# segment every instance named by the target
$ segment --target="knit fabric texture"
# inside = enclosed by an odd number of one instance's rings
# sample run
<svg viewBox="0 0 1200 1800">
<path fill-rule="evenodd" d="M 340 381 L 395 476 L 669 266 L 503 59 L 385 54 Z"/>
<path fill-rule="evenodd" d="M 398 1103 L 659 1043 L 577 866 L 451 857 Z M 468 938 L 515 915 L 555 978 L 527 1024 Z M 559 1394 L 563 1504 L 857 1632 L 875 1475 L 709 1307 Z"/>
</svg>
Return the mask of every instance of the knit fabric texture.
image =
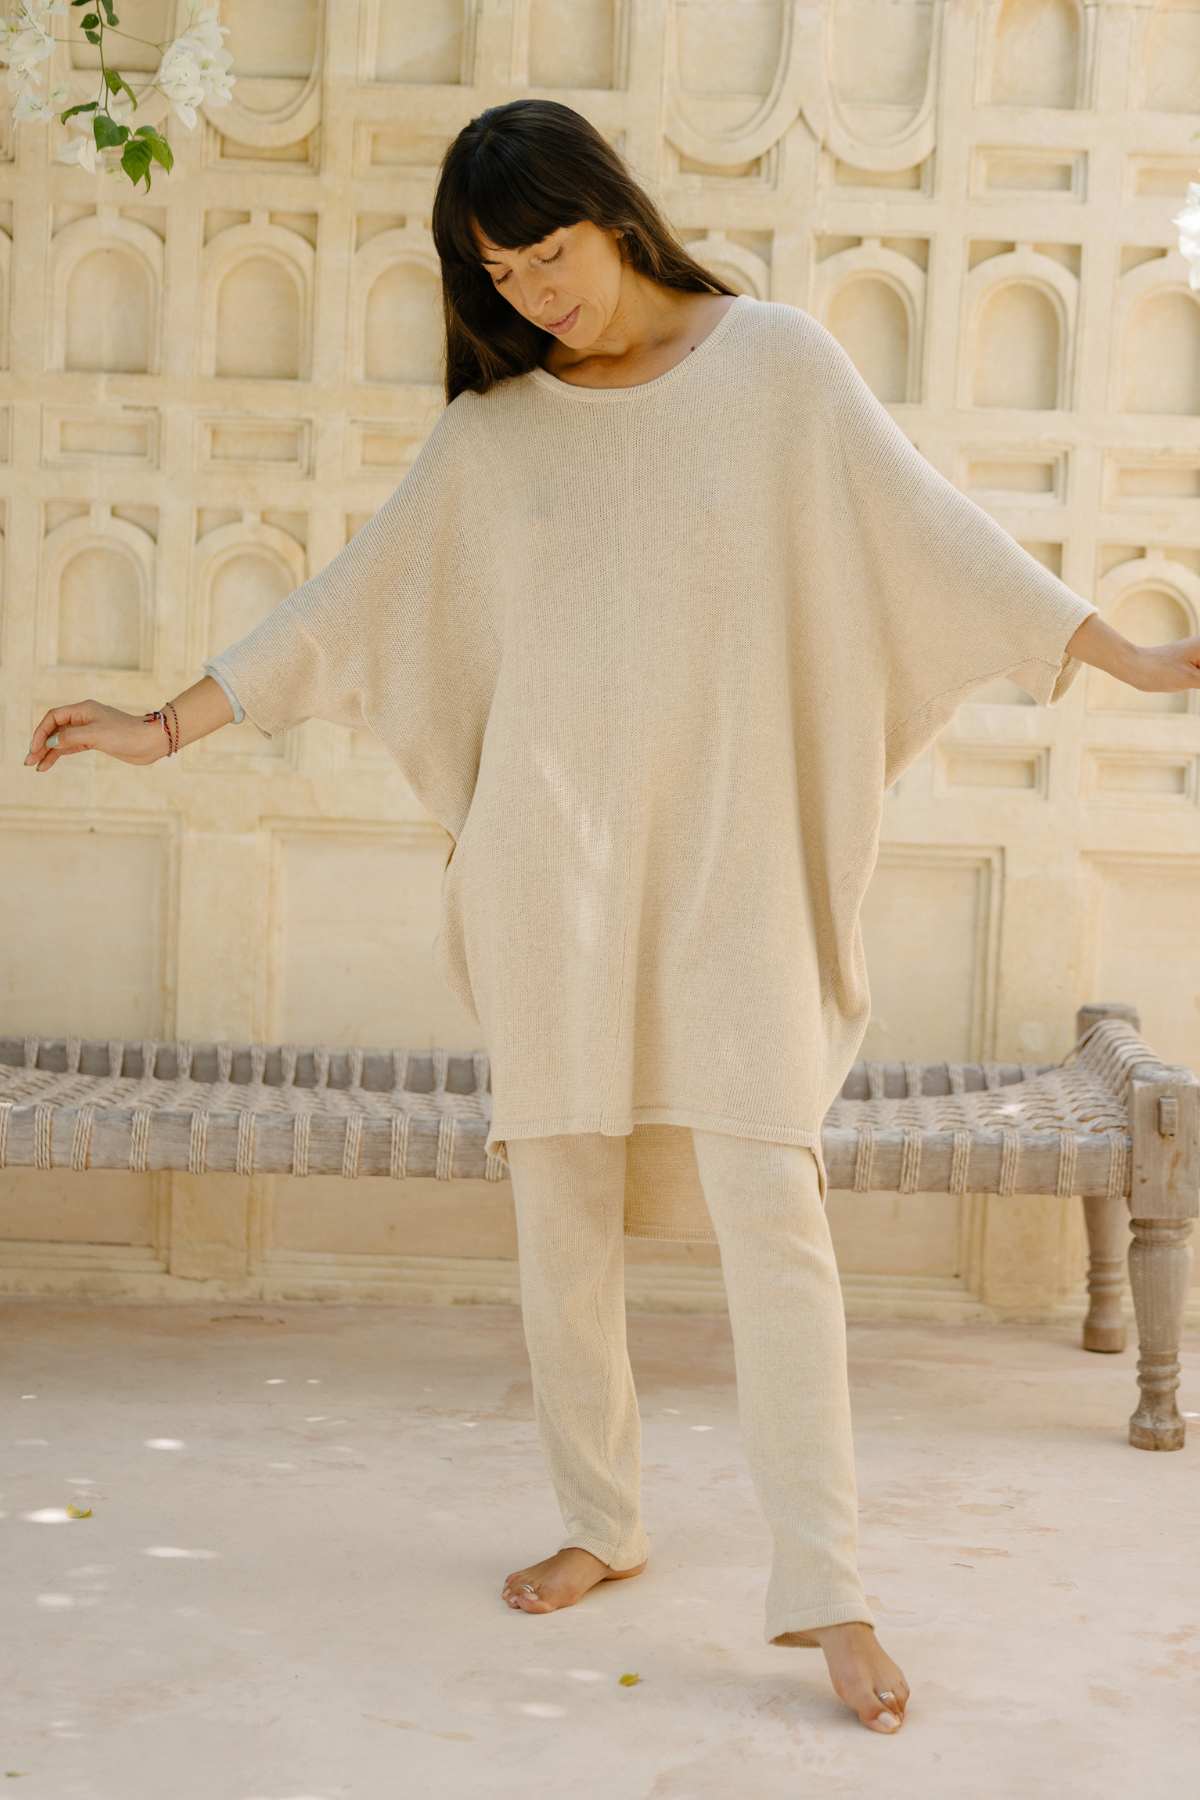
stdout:
<svg viewBox="0 0 1200 1800">
<path fill-rule="evenodd" d="M 884 795 L 977 688 L 1005 675 L 1040 705 L 1059 701 L 1082 668 L 1065 645 L 1095 607 L 1047 569 L 917 451 L 833 336 L 802 307 L 737 295 L 697 346 L 662 376 L 627 388 L 586 388 L 536 368 L 447 405 L 397 489 L 331 562 L 210 663 L 268 737 L 313 716 L 371 732 L 387 747 L 421 805 L 452 837 L 435 955 L 447 983 L 479 1026 L 492 1066 L 490 1150 L 507 1161 L 507 1139 L 587 1132 L 629 1135 L 625 1231 L 632 1236 L 714 1243 L 687 1126 L 812 1147 L 828 1199 L 820 1126 L 860 1048 L 871 1010 L 859 914 L 877 859 Z"/>
</svg>

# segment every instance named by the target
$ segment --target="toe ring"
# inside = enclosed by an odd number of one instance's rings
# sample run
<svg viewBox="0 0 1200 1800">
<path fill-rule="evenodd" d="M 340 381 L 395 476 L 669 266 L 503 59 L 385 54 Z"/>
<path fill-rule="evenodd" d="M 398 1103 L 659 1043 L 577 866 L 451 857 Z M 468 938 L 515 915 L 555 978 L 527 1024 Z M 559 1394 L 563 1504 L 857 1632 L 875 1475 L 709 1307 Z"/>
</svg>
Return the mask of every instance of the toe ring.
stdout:
<svg viewBox="0 0 1200 1800">
<path fill-rule="evenodd" d="M 894 1700 L 896 1696 L 892 1690 L 875 1690 L 877 1697 L 884 1701 Z"/>
<path fill-rule="evenodd" d="M 536 1597 L 536 1589 L 530 1584 L 521 1584 L 522 1591 L 526 1592 Z"/>
</svg>

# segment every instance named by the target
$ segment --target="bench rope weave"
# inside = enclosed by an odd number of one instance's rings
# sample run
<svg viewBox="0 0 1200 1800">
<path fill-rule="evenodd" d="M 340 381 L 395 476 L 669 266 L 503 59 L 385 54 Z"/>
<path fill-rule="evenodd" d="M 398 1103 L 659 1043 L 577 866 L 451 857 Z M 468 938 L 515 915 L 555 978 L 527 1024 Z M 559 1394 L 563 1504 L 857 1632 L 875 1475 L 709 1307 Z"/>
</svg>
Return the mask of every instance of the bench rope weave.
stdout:
<svg viewBox="0 0 1200 1800">
<path fill-rule="evenodd" d="M 1083 1327 L 1083 1348 L 1108 1352 L 1124 1349 L 1123 1284 L 1127 1264 L 1139 1334 L 1139 1403 L 1130 1420 L 1129 1441 L 1143 1449 L 1182 1449 L 1185 1427 L 1174 1397 L 1180 1378 L 1179 1345 L 1191 1263 L 1190 1223 L 1200 1212 L 1200 1079 L 1188 1068 L 1162 1062 L 1139 1034 L 1137 1010 L 1122 1002 L 1080 1007 L 1075 1045 L 1059 1063 L 857 1061 L 822 1124 L 822 1143 L 830 1190 L 1011 1195 L 1020 1192 L 1082 1198 L 1089 1245 L 1089 1309 Z M 0 1036 L 0 1166 L 214 1173 L 506 1179 L 507 1164 L 485 1150 L 491 1110 L 488 1054 L 147 1039 Z"/>
<path fill-rule="evenodd" d="M 451 1057 L 447 1052 L 339 1050 L 329 1046 L 200 1044 L 184 1040 L 54 1039 L 0 1039 L 0 1166 L 155 1169 L 174 1168 L 196 1175 L 217 1172 L 313 1175 L 459 1178 L 470 1171 L 494 1180 L 508 1176 L 502 1158 L 488 1155 L 485 1167 L 466 1169 L 465 1161 L 480 1162 L 489 1115 L 487 1055 Z M 471 1087 L 461 1092 L 448 1087 L 448 1078 L 468 1068 Z"/>
<path fill-rule="evenodd" d="M 488 1056 L 315 1045 L 29 1037 L 0 1039 L 0 1166 L 91 1167 L 311 1175 L 506 1179 L 504 1161 L 481 1153 L 490 1116 Z M 831 1185 L 863 1193 L 868 1190 L 1126 1195 L 1130 1194 L 1129 1076 L 1148 1059 L 1145 1043 L 1124 1019 L 1104 1018 L 1058 1063 L 856 1063 L 823 1122 Z M 1046 1154 L 1054 1157 L 1054 1182 L 1045 1182 Z"/>
</svg>

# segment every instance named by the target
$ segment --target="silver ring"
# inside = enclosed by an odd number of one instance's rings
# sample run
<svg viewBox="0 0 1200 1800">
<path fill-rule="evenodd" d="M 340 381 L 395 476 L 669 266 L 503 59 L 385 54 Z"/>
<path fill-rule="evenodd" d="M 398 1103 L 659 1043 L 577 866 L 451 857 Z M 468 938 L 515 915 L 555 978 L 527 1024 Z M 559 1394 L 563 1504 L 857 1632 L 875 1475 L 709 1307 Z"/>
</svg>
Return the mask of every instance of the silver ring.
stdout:
<svg viewBox="0 0 1200 1800">
<path fill-rule="evenodd" d="M 895 1699 L 895 1694 L 890 1690 L 875 1690 L 877 1697 L 885 1701 Z"/>
<path fill-rule="evenodd" d="M 537 1598 L 536 1589 L 530 1584 L 521 1584 L 521 1589 Z"/>
</svg>

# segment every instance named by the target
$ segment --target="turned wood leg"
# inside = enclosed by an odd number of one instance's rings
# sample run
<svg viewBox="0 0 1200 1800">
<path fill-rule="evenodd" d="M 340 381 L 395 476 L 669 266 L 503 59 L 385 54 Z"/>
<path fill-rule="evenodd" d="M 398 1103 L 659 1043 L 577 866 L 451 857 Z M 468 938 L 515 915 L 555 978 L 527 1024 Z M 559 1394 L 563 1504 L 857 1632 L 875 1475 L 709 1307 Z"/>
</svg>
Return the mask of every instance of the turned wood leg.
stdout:
<svg viewBox="0 0 1200 1800">
<path fill-rule="evenodd" d="M 1148 1450 L 1175 1450 L 1184 1447 L 1185 1425 L 1174 1398 L 1180 1381 L 1179 1347 L 1192 1258 L 1190 1245 L 1191 1221 L 1132 1217 L 1132 1238 L 1129 1249 L 1129 1271 L 1139 1339 L 1138 1376 L 1140 1401 L 1130 1419 L 1129 1442 L 1136 1447 Z"/>
<path fill-rule="evenodd" d="M 1086 1351 L 1119 1352 L 1125 1350 L 1127 1335 L 1122 1306 L 1127 1256 L 1130 1244 L 1128 1203 L 1124 1195 L 1113 1196 L 1084 1196 L 1083 1203 L 1089 1250 L 1088 1284 L 1089 1308 L 1083 1325 L 1082 1344 Z"/>
</svg>

